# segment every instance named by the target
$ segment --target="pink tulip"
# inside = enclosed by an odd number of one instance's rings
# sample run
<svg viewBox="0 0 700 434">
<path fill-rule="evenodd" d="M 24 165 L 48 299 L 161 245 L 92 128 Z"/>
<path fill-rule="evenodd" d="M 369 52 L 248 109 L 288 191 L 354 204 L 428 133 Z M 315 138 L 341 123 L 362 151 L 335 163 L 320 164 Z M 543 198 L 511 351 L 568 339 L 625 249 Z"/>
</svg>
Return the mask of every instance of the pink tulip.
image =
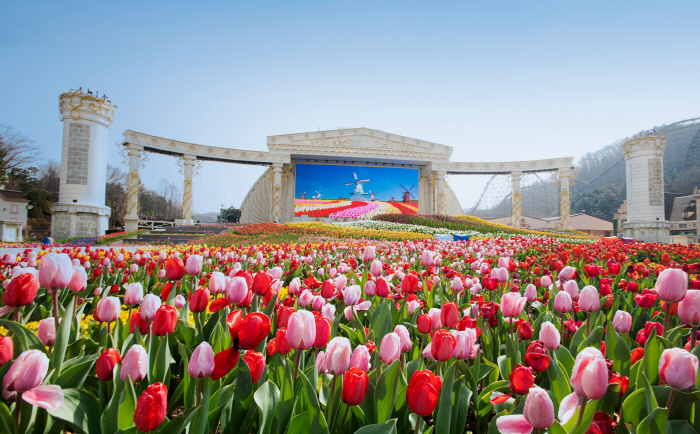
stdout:
<svg viewBox="0 0 700 434">
<path fill-rule="evenodd" d="M 296 350 L 307 350 L 313 347 L 316 336 L 316 329 L 314 316 L 311 312 L 304 310 L 293 312 L 288 320 L 287 335 L 287 340 L 290 347 Z"/>
<path fill-rule="evenodd" d="M 341 337 L 335 337 L 328 343 L 325 355 L 325 370 L 332 375 L 343 375 L 349 367 L 351 358 L 352 351 L 350 342 L 347 338 Z"/>
<path fill-rule="evenodd" d="M 435 332 L 436 331 L 442 328 L 441 317 L 441 309 L 433 308 L 432 308 L 428 311 L 428 315 L 431 319 L 432 323 L 432 328 Z"/>
<path fill-rule="evenodd" d="M 142 284 L 138 282 L 133 283 L 129 284 L 125 292 L 124 297 L 124 304 L 131 306 L 139 304 L 143 299 L 143 288 Z"/>
<path fill-rule="evenodd" d="M 55 290 L 66 287 L 72 280 L 74 271 L 71 259 L 67 254 L 48 253 L 42 256 L 38 271 L 40 284 L 44 289 Z"/>
<path fill-rule="evenodd" d="M 53 346 L 55 341 L 56 333 L 55 325 L 55 321 L 53 317 L 49 317 L 40 321 L 38 325 L 37 332 L 39 338 L 44 345 L 45 346 Z"/>
<path fill-rule="evenodd" d="M 493 271 L 495 271 L 495 276 L 501 284 L 505 283 L 507 282 L 509 277 L 509 273 L 507 269 L 505 268 L 497 268 L 499 269 Z"/>
<path fill-rule="evenodd" d="M 566 424 L 576 412 L 578 408 L 580 403 L 580 397 L 574 392 L 565 397 L 560 404 L 559 408 L 558 417 L 561 424 Z"/>
<path fill-rule="evenodd" d="M 365 284 L 365 295 L 369 297 L 373 297 L 376 293 L 376 283 L 373 281 L 367 281 Z"/>
<path fill-rule="evenodd" d="M 186 302 L 185 298 L 181 295 L 177 295 L 174 300 L 173 306 L 178 309 L 180 309 L 184 306 Z"/>
<path fill-rule="evenodd" d="M 22 393 L 22 399 L 31 404 L 46 409 L 55 409 L 60 408 L 63 404 L 63 394 L 61 388 L 55 385 L 41 385 L 48 371 L 49 359 L 44 353 L 38 350 L 29 350 L 20 354 L 5 375 L 3 379 L 3 396 L 10 396 L 17 392 Z"/>
<path fill-rule="evenodd" d="M 150 322 L 154 320 L 157 309 L 162 305 L 162 300 L 157 296 L 153 294 L 147 294 L 143 299 L 141 305 L 140 311 L 141 319 L 145 321 Z"/>
<path fill-rule="evenodd" d="M 548 394 L 545 390 L 538 387 L 532 387 L 528 393 L 523 411 L 523 415 L 534 428 L 543 429 L 549 428 L 554 422 L 554 406 L 552 401 Z"/>
<path fill-rule="evenodd" d="M 344 303 L 348 306 L 352 306 L 356 305 L 359 301 L 361 296 L 361 289 L 359 285 L 353 285 L 345 288 L 343 292 L 343 299 Z"/>
<path fill-rule="evenodd" d="M 532 284 L 528 284 L 525 289 L 523 294 L 525 298 L 526 298 L 528 302 L 533 302 L 537 300 L 537 288 Z"/>
<path fill-rule="evenodd" d="M 546 321 L 542 323 L 539 336 L 539 339 L 544 342 L 545 346 L 548 350 L 556 350 L 560 345 L 560 340 L 561 338 L 559 330 L 549 321 Z"/>
<path fill-rule="evenodd" d="M 130 274 L 134 274 L 138 273 L 139 268 L 137 264 L 131 264 L 129 271 L 130 271 Z"/>
<path fill-rule="evenodd" d="M 158 279 L 162 279 L 166 277 L 166 273 L 165 269 L 160 269 L 157 275 Z"/>
<path fill-rule="evenodd" d="M 393 331 L 399 336 L 401 345 L 400 350 L 403 353 L 408 352 L 411 348 L 411 344 L 412 344 L 411 340 L 410 335 L 406 327 L 402 325 L 397 325 Z"/>
<path fill-rule="evenodd" d="M 588 285 L 581 290 L 580 296 L 578 301 L 578 305 L 581 310 L 589 313 L 598 311 L 600 308 L 600 300 L 599 296 L 598 291 L 594 286 Z"/>
<path fill-rule="evenodd" d="M 574 267 L 568 266 L 567 266 L 560 271 L 558 275 L 559 279 L 563 281 L 574 279 L 576 274 L 576 270 Z"/>
<path fill-rule="evenodd" d="M 696 383 L 699 364 L 696 356 L 681 348 L 671 348 L 663 351 L 659 363 L 659 374 L 661 379 L 672 388 L 683 390 L 693 388 Z"/>
<path fill-rule="evenodd" d="M 363 261 L 366 262 L 372 261 L 375 259 L 376 255 L 376 248 L 373 246 L 367 246 L 364 248 L 363 255 Z"/>
<path fill-rule="evenodd" d="M 390 364 L 396 360 L 400 359 L 401 351 L 401 340 L 397 333 L 389 333 L 383 337 L 380 347 L 380 359 L 386 364 Z"/>
<path fill-rule="evenodd" d="M 249 290 L 245 278 L 238 276 L 230 279 L 225 289 L 225 293 L 228 300 L 232 304 L 236 306 L 244 302 L 248 295 Z"/>
<path fill-rule="evenodd" d="M 288 293 L 291 295 L 298 295 L 300 291 L 301 285 L 300 279 L 296 276 L 289 284 L 288 289 Z"/>
<path fill-rule="evenodd" d="M 214 295 L 219 294 L 224 292 L 226 288 L 226 276 L 220 272 L 216 271 L 211 273 L 209 284 L 209 289 L 210 293 Z"/>
<path fill-rule="evenodd" d="M 370 356 L 369 351 L 366 346 L 362 345 L 358 345 L 355 349 L 352 354 L 350 361 L 350 367 L 360 369 L 366 372 L 371 368 L 370 360 Z"/>
<path fill-rule="evenodd" d="M 380 261 L 376 260 L 374 261 L 373 261 L 370 267 L 370 271 L 372 275 L 376 277 L 381 276 L 382 272 L 382 264 Z"/>
<path fill-rule="evenodd" d="M 506 257 L 499 257 L 498 260 L 498 267 L 501 268 L 506 268 L 506 270 L 509 266 L 510 258 Z"/>
<path fill-rule="evenodd" d="M 564 291 L 560 291 L 556 296 L 554 300 L 554 310 L 560 313 L 566 313 L 571 312 L 573 308 L 573 304 L 571 298 L 571 297 L 568 293 Z"/>
<path fill-rule="evenodd" d="M 326 317 L 327 318 L 332 322 L 334 319 L 336 308 L 333 304 L 328 304 L 324 305 L 321 311 L 322 316 Z"/>
<path fill-rule="evenodd" d="M 82 291 L 86 289 L 88 277 L 86 273 L 84 268 L 80 266 L 75 266 L 71 280 L 67 286 L 73 292 L 78 292 Z"/>
<path fill-rule="evenodd" d="M 342 291 L 347 287 L 348 281 L 346 276 L 342 275 L 341 275 L 336 278 L 335 279 L 335 286 L 336 290 L 341 291 Z M 359 286 L 358 285 L 358 290 L 360 290 Z"/>
<path fill-rule="evenodd" d="M 514 318 L 519 317 L 521 313 L 524 306 L 527 301 L 526 297 L 522 297 L 518 292 L 511 292 L 504 294 L 501 300 L 501 310 L 502 314 L 506 317 Z"/>
<path fill-rule="evenodd" d="M 421 264 L 425 267 L 429 267 L 433 266 L 433 254 L 432 252 L 428 250 L 424 250 L 421 255 Z"/>
<path fill-rule="evenodd" d="M 464 286 L 461 279 L 459 277 L 455 276 L 452 281 L 450 287 L 450 289 L 454 292 L 460 292 L 464 290 Z"/>
<path fill-rule="evenodd" d="M 678 307 L 678 316 L 684 323 L 692 327 L 696 327 L 700 326 L 700 290 L 688 290 L 682 301 L 679 302 Z"/>
<path fill-rule="evenodd" d="M 456 343 L 455 347 L 453 351 L 453 356 L 457 359 L 463 360 L 467 360 L 471 353 L 473 347 L 476 341 L 476 329 L 468 328 L 463 331 L 452 331 L 453 336 L 455 337 Z"/>
<path fill-rule="evenodd" d="M 530 434 L 534 428 L 523 415 L 508 415 L 499 417 L 496 421 L 496 425 L 500 434 Z"/>
<path fill-rule="evenodd" d="M 315 295 L 312 301 L 312 309 L 320 312 L 325 304 L 326 304 L 326 300 L 320 295 Z"/>
<path fill-rule="evenodd" d="M 121 305 L 120 301 L 118 297 L 103 297 L 98 302 L 94 312 L 93 317 L 99 322 L 103 322 L 110 323 L 116 321 L 119 317 L 121 310 Z"/>
<path fill-rule="evenodd" d="M 421 306 L 419 302 L 415 300 L 412 300 L 412 301 L 408 303 L 409 315 L 413 315 L 416 310 L 421 308 Z"/>
<path fill-rule="evenodd" d="M 667 303 L 672 303 L 680 301 L 684 298 L 688 289 L 688 275 L 682 269 L 676 269 L 670 268 L 662 271 L 659 275 L 655 286 L 659 297 Z"/>
<path fill-rule="evenodd" d="M 278 280 L 282 278 L 283 273 L 283 269 L 280 267 L 275 267 L 271 269 L 270 268 L 269 273 L 273 278 L 274 279 Z"/>
<path fill-rule="evenodd" d="M 206 342 L 202 342 L 194 350 L 189 360 L 188 367 L 188 374 L 194 378 L 206 378 L 210 376 L 214 369 L 214 353 L 210 345 Z"/>
<path fill-rule="evenodd" d="M 147 377 L 148 363 L 148 356 L 146 350 L 141 345 L 135 344 L 130 347 L 123 359 L 122 366 L 120 372 L 120 380 L 125 382 L 128 376 L 134 384 Z"/>
<path fill-rule="evenodd" d="M 305 307 L 309 306 L 312 302 L 314 298 L 314 293 L 308 290 L 303 290 L 301 294 L 298 299 L 298 303 L 300 307 Z"/>
<path fill-rule="evenodd" d="M 567 292 L 571 297 L 571 299 L 575 301 L 579 298 L 580 294 L 579 289 L 577 282 L 573 280 L 568 280 L 570 281 L 564 281 L 563 284 L 563 290 Z"/>
<path fill-rule="evenodd" d="M 550 276 L 543 276 L 540 280 L 541 286 L 545 288 L 548 288 L 552 285 L 552 281 Z"/>
<path fill-rule="evenodd" d="M 592 399 L 594 400 L 602 398 L 606 393 L 608 384 L 608 371 L 605 359 L 599 350 L 593 347 L 587 347 L 578 354 L 571 376 L 570 383 L 574 388 L 575 392 L 586 399 Z"/>
<path fill-rule="evenodd" d="M 632 324 L 632 317 L 627 311 L 618 310 L 615 315 L 613 319 L 613 326 L 614 330 L 618 333 L 627 333 L 630 331 Z M 679 311 L 680 313 L 680 306 Z"/>
<path fill-rule="evenodd" d="M 437 361 L 433 355 L 432 352 L 432 343 L 428 343 L 422 353 L 422 357 L 430 360 L 434 362 L 436 362 Z"/>
<path fill-rule="evenodd" d="M 185 265 L 185 270 L 189 276 L 196 276 L 200 274 L 202 269 L 203 263 L 203 259 L 201 255 L 193 255 L 189 256 Z"/>
</svg>

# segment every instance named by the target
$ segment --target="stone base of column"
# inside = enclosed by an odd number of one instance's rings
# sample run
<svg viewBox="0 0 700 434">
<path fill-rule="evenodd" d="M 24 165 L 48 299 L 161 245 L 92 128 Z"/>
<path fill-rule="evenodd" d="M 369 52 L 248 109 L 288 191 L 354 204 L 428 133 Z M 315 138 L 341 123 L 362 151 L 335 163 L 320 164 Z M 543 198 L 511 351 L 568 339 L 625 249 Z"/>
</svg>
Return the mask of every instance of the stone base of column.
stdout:
<svg viewBox="0 0 700 434">
<path fill-rule="evenodd" d="M 646 222 L 625 222 L 622 226 L 625 238 L 631 238 L 646 242 L 651 242 L 670 243 L 670 223 L 667 221 L 650 221 Z"/>
<path fill-rule="evenodd" d="M 134 231 L 138 229 L 139 216 L 130 215 L 126 215 L 124 219 L 125 225 L 125 231 Z"/>
<path fill-rule="evenodd" d="M 175 225 L 178 226 L 189 226 L 194 225 L 194 220 L 192 219 L 175 219 Z"/>
<path fill-rule="evenodd" d="M 51 236 L 55 239 L 62 239 L 76 237 L 98 237 L 105 234 L 108 227 L 111 211 L 110 207 L 71 203 L 55 203 L 52 207 L 52 221 Z"/>
</svg>

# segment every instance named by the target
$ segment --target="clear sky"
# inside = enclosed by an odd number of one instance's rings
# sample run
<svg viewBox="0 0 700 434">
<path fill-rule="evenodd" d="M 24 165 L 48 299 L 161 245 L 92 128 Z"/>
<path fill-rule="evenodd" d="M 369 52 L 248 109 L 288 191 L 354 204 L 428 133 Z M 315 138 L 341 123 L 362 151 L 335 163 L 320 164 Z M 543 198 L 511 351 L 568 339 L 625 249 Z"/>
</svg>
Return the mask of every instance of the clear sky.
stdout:
<svg viewBox="0 0 700 434">
<path fill-rule="evenodd" d="M 362 184 L 364 193 L 374 193 L 377 200 L 384 201 L 390 201 L 392 195 L 396 201 L 402 201 L 404 190 L 402 185 L 412 193 L 414 199 L 419 199 L 418 178 L 418 169 L 389 168 L 381 167 L 359 166 L 320 165 L 312 164 L 297 164 L 296 171 L 295 197 L 300 198 L 302 193 L 306 192 L 306 198 L 310 199 L 320 191 L 323 199 L 336 199 L 340 197 L 349 198 L 355 190 L 355 185 L 346 186 L 346 184 L 355 181 L 354 172 L 359 180 L 370 180 Z"/>
<path fill-rule="evenodd" d="M 266 136 L 341 127 L 369 127 L 455 147 L 453 161 L 513 160 L 582 155 L 646 128 L 700 116 L 700 1 L 595 1 L 326 1 L 177 2 L 173 1 L 0 2 L 0 122 L 22 132 L 41 146 L 41 161 L 59 160 L 62 126 L 58 119 L 58 94 L 79 86 L 104 93 L 118 106 L 109 140 L 116 144 L 127 129 L 179 140 L 218 146 L 266 150 Z M 195 211 L 214 211 L 222 204 L 238 206 L 263 169 L 206 162 L 195 182 Z M 146 185 L 155 189 L 163 178 L 182 185 L 174 159 L 153 155 L 141 177 Z M 483 177 L 453 177 L 449 179 L 464 207 L 473 204 L 484 184 Z M 110 149 L 114 164 L 120 164 L 116 146 Z"/>
</svg>

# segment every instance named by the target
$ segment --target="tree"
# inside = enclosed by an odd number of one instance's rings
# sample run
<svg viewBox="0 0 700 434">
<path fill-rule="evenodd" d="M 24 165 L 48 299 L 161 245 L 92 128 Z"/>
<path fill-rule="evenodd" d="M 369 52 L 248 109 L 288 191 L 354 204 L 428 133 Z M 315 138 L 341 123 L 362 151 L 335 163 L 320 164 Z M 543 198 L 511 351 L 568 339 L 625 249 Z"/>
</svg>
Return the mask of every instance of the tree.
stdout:
<svg viewBox="0 0 700 434">
<path fill-rule="evenodd" d="M 111 212 L 109 220 L 109 226 L 113 228 L 123 226 L 126 213 L 126 189 L 124 183 L 126 174 L 117 167 L 107 165 L 107 176 L 105 202 L 107 206 L 111 207 Z"/>
<path fill-rule="evenodd" d="M 0 181 L 7 183 L 10 175 L 14 170 L 18 175 L 22 175 L 21 171 L 29 169 L 32 163 L 34 163 L 38 154 L 38 147 L 29 139 L 11 127 L 0 124 Z"/>
</svg>

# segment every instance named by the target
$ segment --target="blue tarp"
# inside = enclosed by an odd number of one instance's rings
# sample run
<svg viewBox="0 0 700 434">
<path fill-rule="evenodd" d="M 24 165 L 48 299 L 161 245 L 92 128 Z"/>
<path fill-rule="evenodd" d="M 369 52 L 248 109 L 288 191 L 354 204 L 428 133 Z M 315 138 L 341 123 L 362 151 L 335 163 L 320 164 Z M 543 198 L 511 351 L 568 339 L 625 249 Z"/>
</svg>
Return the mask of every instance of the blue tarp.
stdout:
<svg viewBox="0 0 700 434">
<path fill-rule="evenodd" d="M 437 234 L 433 236 L 435 237 L 435 239 L 448 241 L 452 241 L 452 237 L 451 235 Z"/>
<path fill-rule="evenodd" d="M 454 241 L 468 241 L 470 240 L 470 236 L 468 235 L 458 235 L 454 234 L 453 237 Z"/>
</svg>

